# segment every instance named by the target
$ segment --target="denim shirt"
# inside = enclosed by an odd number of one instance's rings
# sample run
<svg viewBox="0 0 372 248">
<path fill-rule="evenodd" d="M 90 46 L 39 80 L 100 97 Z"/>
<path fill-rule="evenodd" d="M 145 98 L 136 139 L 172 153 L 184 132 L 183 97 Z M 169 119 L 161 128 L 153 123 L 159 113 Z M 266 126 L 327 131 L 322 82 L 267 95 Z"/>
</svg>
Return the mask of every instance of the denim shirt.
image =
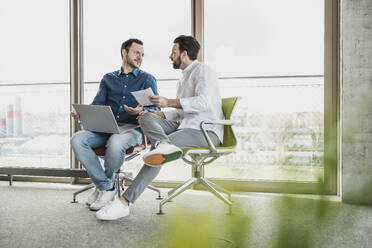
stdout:
<svg viewBox="0 0 372 248">
<path fill-rule="evenodd" d="M 135 107 L 139 104 L 131 93 L 132 92 L 145 89 L 151 87 L 155 95 L 158 95 L 157 84 L 155 79 L 152 75 L 137 68 L 126 75 L 121 68 L 120 70 L 105 74 L 99 85 L 99 89 L 92 103 L 94 105 L 105 105 L 110 106 L 115 118 L 118 123 L 125 123 L 138 124 L 135 115 L 131 115 L 124 110 L 124 104 L 130 107 Z M 153 105 L 152 106 L 144 107 L 144 110 L 150 108 L 154 110 L 161 110 L 157 107 Z"/>
</svg>

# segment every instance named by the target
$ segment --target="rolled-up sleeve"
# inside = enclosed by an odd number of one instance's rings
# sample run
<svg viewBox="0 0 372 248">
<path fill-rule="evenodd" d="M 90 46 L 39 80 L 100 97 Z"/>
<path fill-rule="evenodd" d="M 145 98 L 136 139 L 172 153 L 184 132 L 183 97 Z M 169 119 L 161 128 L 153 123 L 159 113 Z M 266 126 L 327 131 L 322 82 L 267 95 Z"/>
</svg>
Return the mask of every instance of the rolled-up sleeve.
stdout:
<svg viewBox="0 0 372 248">
<path fill-rule="evenodd" d="M 170 108 L 166 108 L 162 109 L 162 111 L 164 114 L 167 120 L 176 121 L 182 120 L 184 116 L 183 114 L 183 110 L 182 109 Z"/>
</svg>

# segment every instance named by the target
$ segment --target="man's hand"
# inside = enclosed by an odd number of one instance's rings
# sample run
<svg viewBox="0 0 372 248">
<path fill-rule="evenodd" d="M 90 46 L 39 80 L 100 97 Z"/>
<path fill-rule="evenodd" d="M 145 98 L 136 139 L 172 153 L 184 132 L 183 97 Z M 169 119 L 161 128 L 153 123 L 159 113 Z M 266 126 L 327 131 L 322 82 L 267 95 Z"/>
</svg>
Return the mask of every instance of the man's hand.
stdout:
<svg viewBox="0 0 372 248">
<path fill-rule="evenodd" d="M 131 115 L 139 115 L 142 111 L 143 113 L 143 106 L 141 104 L 137 105 L 137 107 L 136 108 L 128 107 L 128 106 L 124 104 L 124 107 L 125 111 Z"/>
<path fill-rule="evenodd" d="M 148 111 L 157 115 L 163 118 L 164 120 L 166 118 L 164 113 L 161 111 L 155 111 L 151 109 L 148 110 Z"/>
<path fill-rule="evenodd" d="M 77 111 L 73 109 L 70 114 L 71 114 L 72 117 L 77 121 L 78 121 L 80 117 L 79 118 L 79 114 L 76 112 Z"/>
<path fill-rule="evenodd" d="M 138 120 L 140 116 L 146 112 L 150 112 L 155 114 L 159 116 L 164 119 L 166 119 L 165 114 L 161 111 L 155 111 L 151 109 L 148 109 L 148 111 L 141 111 L 137 117 L 136 119 Z"/>
<path fill-rule="evenodd" d="M 168 107 L 168 99 L 166 97 L 160 96 L 150 96 L 149 99 L 152 103 L 158 107 L 162 108 L 164 107 Z"/>
<path fill-rule="evenodd" d="M 162 108 L 166 107 L 181 108 L 182 108 L 181 104 L 180 103 L 180 99 L 169 99 L 165 97 L 161 96 L 150 96 L 149 99 L 153 104 L 157 106 Z"/>
</svg>

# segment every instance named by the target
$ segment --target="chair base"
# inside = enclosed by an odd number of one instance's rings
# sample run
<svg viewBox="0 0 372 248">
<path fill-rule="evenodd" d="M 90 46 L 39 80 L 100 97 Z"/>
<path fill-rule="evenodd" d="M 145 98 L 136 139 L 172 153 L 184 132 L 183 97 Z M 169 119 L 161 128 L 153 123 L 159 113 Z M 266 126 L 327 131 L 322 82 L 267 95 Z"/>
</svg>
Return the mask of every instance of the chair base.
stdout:
<svg viewBox="0 0 372 248">
<path fill-rule="evenodd" d="M 77 191 L 73 193 L 73 201 L 72 199 L 71 203 L 78 203 L 77 199 L 76 201 L 76 196 L 81 193 L 86 191 L 94 187 L 95 187 L 94 183 L 92 183 L 88 185 Z"/>
<path fill-rule="evenodd" d="M 134 179 L 133 178 L 129 173 L 121 172 L 115 176 L 116 178 L 116 186 L 118 190 L 117 189 L 119 198 L 120 196 L 120 188 L 121 186 L 124 191 L 124 187 L 123 186 L 125 181 L 133 182 Z M 92 183 L 88 185 L 77 191 L 73 193 L 73 201 L 72 199 L 71 203 L 78 203 L 77 199 L 76 201 L 76 196 L 81 193 L 86 191 L 96 186 Z M 151 185 L 148 185 L 147 188 L 158 193 L 158 197 L 155 199 L 160 200 L 164 199 L 161 196 L 161 191 Z"/>
<path fill-rule="evenodd" d="M 156 214 L 160 215 L 164 214 L 162 210 L 162 206 L 166 203 L 171 201 L 174 198 L 186 190 L 194 186 L 199 184 L 205 186 L 203 187 L 212 193 L 218 198 L 228 205 L 229 209 L 229 210 L 228 214 L 232 215 L 232 209 L 231 192 L 230 192 L 222 187 L 202 177 L 193 177 L 188 180 L 182 184 L 178 185 L 177 187 L 173 189 L 168 192 L 168 196 L 159 203 L 159 212 Z M 227 198 L 222 194 L 220 192 L 227 194 Z"/>
</svg>

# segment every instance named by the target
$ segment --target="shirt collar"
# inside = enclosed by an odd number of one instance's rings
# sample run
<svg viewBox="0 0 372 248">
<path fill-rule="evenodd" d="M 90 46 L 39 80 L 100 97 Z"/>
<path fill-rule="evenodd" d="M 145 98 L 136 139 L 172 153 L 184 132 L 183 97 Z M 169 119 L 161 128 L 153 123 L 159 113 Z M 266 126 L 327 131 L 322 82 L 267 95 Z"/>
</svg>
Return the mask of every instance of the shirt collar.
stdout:
<svg viewBox="0 0 372 248">
<path fill-rule="evenodd" d="M 182 71 L 183 75 L 185 75 L 191 71 L 195 66 L 196 68 L 197 63 L 198 64 L 200 63 L 196 60 L 195 60 Z"/>
<path fill-rule="evenodd" d="M 135 68 L 131 73 L 136 77 L 138 76 L 140 69 L 139 68 Z M 118 72 L 118 76 L 122 75 L 120 74 L 125 74 L 122 67 L 121 67 L 119 71 Z"/>
<path fill-rule="evenodd" d="M 135 68 L 132 72 L 133 73 L 135 77 L 137 77 L 139 73 L 139 68 Z"/>
</svg>

